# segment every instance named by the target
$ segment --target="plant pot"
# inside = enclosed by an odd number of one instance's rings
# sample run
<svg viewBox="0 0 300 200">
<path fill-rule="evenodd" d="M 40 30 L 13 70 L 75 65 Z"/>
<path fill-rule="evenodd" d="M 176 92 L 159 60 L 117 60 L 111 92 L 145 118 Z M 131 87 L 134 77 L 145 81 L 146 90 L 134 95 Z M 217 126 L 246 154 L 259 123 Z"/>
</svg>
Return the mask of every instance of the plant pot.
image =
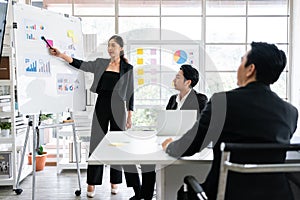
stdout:
<svg viewBox="0 0 300 200">
<path fill-rule="evenodd" d="M 1 132 L 1 137 L 9 137 L 10 131 L 9 129 L 2 129 Z"/>
<path fill-rule="evenodd" d="M 36 155 L 36 171 L 40 171 L 44 169 L 46 163 L 47 153 L 48 152 L 43 152 L 43 154 L 41 155 Z M 32 153 L 29 153 L 28 158 L 28 164 L 31 165 L 32 165 Z"/>
</svg>

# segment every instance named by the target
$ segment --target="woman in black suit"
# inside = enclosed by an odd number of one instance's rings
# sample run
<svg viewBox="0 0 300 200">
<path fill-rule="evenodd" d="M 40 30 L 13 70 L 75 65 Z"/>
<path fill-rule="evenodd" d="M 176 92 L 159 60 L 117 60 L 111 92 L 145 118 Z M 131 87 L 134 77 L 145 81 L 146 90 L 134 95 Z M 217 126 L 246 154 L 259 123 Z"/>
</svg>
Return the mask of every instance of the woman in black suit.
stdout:
<svg viewBox="0 0 300 200">
<path fill-rule="evenodd" d="M 90 144 L 90 155 L 101 141 L 107 132 L 110 124 L 110 131 L 123 131 L 127 128 L 130 128 L 132 124 L 131 118 L 133 109 L 133 103 L 134 99 L 133 92 L 133 67 L 124 56 L 123 44 L 124 45 L 123 39 L 119 36 L 115 35 L 109 39 L 107 48 L 110 58 L 98 58 L 94 61 L 84 61 L 73 58 L 61 52 L 55 48 L 50 48 L 50 53 L 65 60 L 67 62 L 72 66 L 83 71 L 94 73 L 94 80 L 90 90 L 93 92 L 98 94 L 93 117 Z M 102 185 L 103 169 L 103 165 L 88 165 L 87 176 L 87 185 L 88 183 L 87 194 L 88 197 L 94 197 L 95 193 L 95 185 Z M 128 187 L 134 187 L 135 193 L 139 192 L 140 185 L 138 176 L 128 176 L 137 172 L 136 166 L 123 166 Z M 118 193 L 117 184 L 122 183 L 122 171 L 121 166 L 111 166 L 110 173 L 111 191 L 112 195 Z M 126 118 L 126 114 L 125 107 L 127 110 L 127 120 Z"/>
</svg>

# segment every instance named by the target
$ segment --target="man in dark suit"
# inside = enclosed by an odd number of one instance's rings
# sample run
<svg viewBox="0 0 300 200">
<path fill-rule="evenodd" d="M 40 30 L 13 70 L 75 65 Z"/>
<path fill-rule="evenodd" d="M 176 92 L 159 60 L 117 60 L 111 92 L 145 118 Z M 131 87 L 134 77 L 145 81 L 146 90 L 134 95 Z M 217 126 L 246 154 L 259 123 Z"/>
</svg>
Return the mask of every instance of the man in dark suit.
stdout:
<svg viewBox="0 0 300 200">
<path fill-rule="evenodd" d="M 206 95 L 197 92 L 192 88 L 198 83 L 199 79 L 199 74 L 197 70 L 190 65 L 182 65 L 174 80 L 173 79 L 175 89 L 179 91 L 179 94 L 174 95 L 170 97 L 168 104 L 166 108 L 168 110 L 196 110 L 200 113 L 201 111 L 204 107 L 207 101 L 207 99 Z"/>
<path fill-rule="evenodd" d="M 168 104 L 166 108 L 168 110 L 197 110 L 199 113 L 203 109 L 207 101 L 207 97 L 204 94 L 198 93 L 192 88 L 198 83 L 199 79 L 199 74 L 197 70 L 190 65 L 182 65 L 173 82 L 174 82 L 175 89 L 179 91 L 179 94 L 171 96 Z M 155 181 L 156 176 L 155 169 L 155 165 L 141 165 L 142 176 L 141 195 L 141 199 L 150 200 L 152 199 L 154 191 Z"/>
<path fill-rule="evenodd" d="M 292 136 L 296 129 L 298 116 L 298 112 L 296 108 L 279 97 L 270 89 L 270 85 L 277 81 L 286 64 L 286 57 L 284 52 L 280 50 L 273 44 L 251 42 L 251 49 L 243 56 L 237 72 L 237 79 L 239 88 L 229 91 L 214 94 L 207 104 L 194 126 L 182 137 L 178 140 L 173 142 L 171 138 L 167 139 L 162 145 L 168 154 L 175 157 L 186 156 L 190 156 L 206 147 L 209 142 L 213 140 L 214 146 L 213 148 L 214 156 L 211 169 L 205 181 L 202 185 L 207 195 L 209 200 L 216 199 L 218 184 L 221 152 L 220 151 L 220 142 L 263 143 L 289 143 Z M 274 200 L 293 199 L 292 193 L 288 183 L 287 178 L 284 173 L 257 174 L 242 174 L 233 172 L 228 175 L 225 200 L 263 200 L 270 199 Z M 265 156 L 262 152 L 257 152 L 253 154 L 249 152 L 233 152 L 231 156 L 231 161 L 236 161 L 256 163 L 261 163 L 267 158 L 269 163 L 280 162 L 284 162 L 285 158 L 285 153 L 281 152 L 276 152 Z"/>
</svg>

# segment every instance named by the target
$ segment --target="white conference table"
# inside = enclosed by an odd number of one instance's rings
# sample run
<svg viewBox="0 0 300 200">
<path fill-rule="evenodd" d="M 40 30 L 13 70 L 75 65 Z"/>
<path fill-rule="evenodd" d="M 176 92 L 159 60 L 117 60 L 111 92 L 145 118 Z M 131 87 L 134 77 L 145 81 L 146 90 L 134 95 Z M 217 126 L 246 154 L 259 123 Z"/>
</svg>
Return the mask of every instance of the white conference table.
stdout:
<svg viewBox="0 0 300 200">
<path fill-rule="evenodd" d="M 116 131 L 114 132 L 108 132 L 104 138 L 94 151 L 88 160 L 89 165 L 105 164 L 112 165 L 121 165 L 156 164 L 156 185 L 157 200 L 171 200 L 176 199 L 176 194 L 181 185 L 182 185 L 184 176 L 189 175 L 195 176 L 199 182 L 203 182 L 205 179 L 209 171 L 213 157 L 213 153 L 212 149 L 208 148 L 203 149 L 200 153 L 195 154 L 194 156 L 177 159 L 170 156 L 163 151 L 161 144 L 166 138 L 173 137 L 171 136 L 156 136 L 154 131 Z M 300 152 L 291 152 L 287 154 L 287 161 L 300 161 Z M 300 143 L 300 137 L 295 136 L 290 143 Z"/>
<path fill-rule="evenodd" d="M 156 136 L 154 131 L 115 131 L 113 132 L 108 132 L 104 138 L 94 151 L 88 160 L 89 165 L 109 164 L 110 165 L 121 165 L 156 164 L 156 189 L 157 199 L 160 200 L 176 199 L 176 195 L 177 191 L 182 184 L 184 176 L 188 175 L 194 175 L 200 181 L 204 180 L 210 168 L 211 162 L 213 158 L 213 154 L 212 149 L 207 148 L 191 157 L 187 157 L 179 159 L 174 158 L 165 153 L 162 149 L 161 144 L 165 139 L 171 136 Z"/>
</svg>

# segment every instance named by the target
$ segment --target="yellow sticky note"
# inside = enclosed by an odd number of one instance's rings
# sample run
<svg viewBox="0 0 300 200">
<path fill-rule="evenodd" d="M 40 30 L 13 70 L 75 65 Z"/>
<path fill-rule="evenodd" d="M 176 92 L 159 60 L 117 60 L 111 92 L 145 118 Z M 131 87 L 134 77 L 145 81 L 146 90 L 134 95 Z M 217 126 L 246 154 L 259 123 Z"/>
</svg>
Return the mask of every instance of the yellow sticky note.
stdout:
<svg viewBox="0 0 300 200">
<path fill-rule="evenodd" d="M 119 146 L 123 146 L 125 144 L 123 143 L 114 142 L 109 144 L 110 146 L 114 146 L 118 147 Z"/>
<path fill-rule="evenodd" d="M 137 60 L 137 64 L 142 65 L 143 63 L 143 58 L 138 58 Z"/>
<path fill-rule="evenodd" d="M 144 69 L 141 68 L 137 70 L 137 74 L 139 75 L 143 75 L 144 73 Z"/>
<path fill-rule="evenodd" d="M 70 39 L 71 37 L 73 42 L 75 41 L 75 37 L 74 32 L 73 30 L 69 30 L 67 31 L 67 35 Z"/>
<path fill-rule="evenodd" d="M 140 55 L 144 54 L 143 53 L 143 49 L 142 48 L 138 48 L 137 50 L 137 54 Z"/>
<path fill-rule="evenodd" d="M 144 84 L 144 80 L 145 79 L 141 78 L 139 79 L 138 80 L 138 85 L 143 85 Z"/>
<path fill-rule="evenodd" d="M 69 37 L 73 39 L 74 35 L 74 31 L 72 30 L 68 30 L 67 33 L 67 37 Z"/>
</svg>

